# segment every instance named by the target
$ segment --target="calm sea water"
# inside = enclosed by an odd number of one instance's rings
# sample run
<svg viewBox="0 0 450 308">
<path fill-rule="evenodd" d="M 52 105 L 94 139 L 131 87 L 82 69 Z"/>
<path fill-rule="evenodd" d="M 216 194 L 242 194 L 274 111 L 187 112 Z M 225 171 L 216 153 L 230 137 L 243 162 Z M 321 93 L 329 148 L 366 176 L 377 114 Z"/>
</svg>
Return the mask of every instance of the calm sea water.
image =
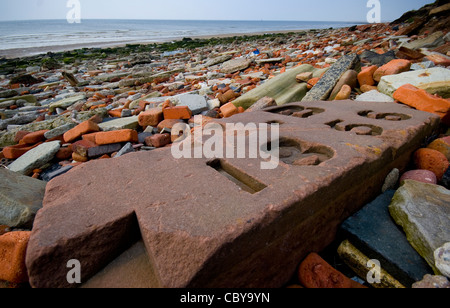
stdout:
<svg viewBox="0 0 450 308">
<path fill-rule="evenodd" d="M 79 24 L 70 24 L 65 20 L 43 20 L 41 21 L 16 21 L 0 22 L 0 50 L 20 48 L 29 48 L 78 44 L 84 44 L 94 47 L 109 43 L 142 43 L 157 42 L 196 36 L 215 35 L 234 33 L 245 33 L 293 30 L 339 28 L 352 26 L 358 23 L 338 22 L 313 22 L 291 21 L 197 21 L 153 20 L 84 20 Z"/>
</svg>

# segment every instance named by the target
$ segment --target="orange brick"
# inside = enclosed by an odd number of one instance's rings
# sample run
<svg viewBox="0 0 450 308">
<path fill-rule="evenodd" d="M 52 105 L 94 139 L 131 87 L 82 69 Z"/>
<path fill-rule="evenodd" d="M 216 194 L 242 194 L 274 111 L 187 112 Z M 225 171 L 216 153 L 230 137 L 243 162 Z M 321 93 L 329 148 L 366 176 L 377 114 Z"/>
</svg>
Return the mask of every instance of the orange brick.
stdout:
<svg viewBox="0 0 450 308">
<path fill-rule="evenodd" d="M 91 133 L 83 135 L 82 138 L 84 140 L 91 141 L 89 142 L 95 143 L 95 136 L 100 132 L 94 132 L 96 133 Z"/>
<path fill-rule="evenodd" d="M 111 110 L 107 113 L 112 117 L 121 118 L 123 108 L 118 109 Z"/>
<path fill-rule="evenodd" d="M 397 74 L 408 71 L 410 70 L 412 63 L 411 61 L 402 59 L 395 59 L 384 65 L 376 70 L 373 76 L 373 78 L 376 82 L 380 82 L 381 78 L 384 76 L 392 75 Z"/>
<path fill-rule="evenodd" d="M 106 132 L 101 132 L 95 135 L 96 144 L 101 145 L 111 144 L 125 142 L 138 142 L 138 135 L 137 131 L 130 129 L 123 129 L 125 130 L 121 130 Z"/>
<path fill-rule="evenodd" d="M 239 111 L 237 107 L 232 103 L 228 103 L 224 105 L 220 108 L 221 114 L 222 112 L 223 117 L 227 118 L 239 113 Z"/>
<path fill-rule="evenodd" d="M 70 146 L 61 148 L 55 155 L 55 157 L 59 160 L 67 160 L 71 158 L 73 152 L 71 144 Z"/>
<path fill-rule="evenodd" d="M 28 276 L 25 262 L 26 250 L 31 232 L 27 231 L 19 231 L 15 232 L 9 232 L 1 236 L 0 237 L 0 280 L 2 280 L 14 283 L 23 283 L 28 281 Z"/>
<path fill-rule="evenodd" d="M 163 109 L 158 107 L 154 108 L 152 108 L 139 114 L 138 119 L 139 125 L 143 127 L 150 126 L 157 126 L 163 119 Z"/>
<path fill-rule="evenodd" d="M 186 106 L 176 106 L 172 107 L 168 107 L 163 110 L 164 119 L 183 119 L 187 120 L 191 118 L 192 116 L 192 111 Z"/>
<path fill-rule="evenodd" d="M 64 134 L 64 138 L 65 142 L 69 143 L 74 141 L 81 137 L 83 135 L 89 133 L 96 132 L 100 131 L 98 124 L 88 120 L 78 125 Z"/>
<path fill-rule="evenodd" d="M 338 93 L 335 98 L 335 100 L 344 100 L 349 99 L 352 91 L 352 88 L 348 85 L 343 85 L 341 89 Z"/>
<path fill-rule="evenodd" d="M 318 82 L 321 79 L 316 77 L 315 78 L 311 78 L 307 83 L 307 87 L 308 89 L 312 89 Z"/>
<path fill-rule="evenodd" d="M 450 110 L 450 101 L 430 94 L 424 90 L 416 87 L 410 84 L 406 84 L 395 91 L 393 95 L 394 99 L 402 103 L 419 110 L 432 113 L 439 115 L 446 125 L 450 125 L 450 121 L 448 121 Z"/>
<path fill-rule="evenodd" d="M 42 131 L 38 131 L 27 134 L 22 138 L 23 143 L 28 144 L 35 144 L 39 142 L 45 141 L 46 139 L 44 135 L 48 130 L 40 130 Z"/>
<path fill-rule="evenodd" d="M 10 159 L 16 159 L 20 157 L 32 149 L 43 143 L 41 141 L 40 143 L 30 146 L 25 144 L 21 144 L 13 146 L 5 147 L 3 150 L 3 154 L 5 158 Z"/>
<path fill-rule="evenodd" d="M 378 66 L 374 65 L 375 66 L 364 67 L 360 73 L 359 73 L 357 78 L 359 82 L 360 86 L 366 85 L 370 86 L 374 86 L 375 85 L 375 81 L 373 78 L 373 76 L 375 72 L 378 68 Z"/>
</svg>

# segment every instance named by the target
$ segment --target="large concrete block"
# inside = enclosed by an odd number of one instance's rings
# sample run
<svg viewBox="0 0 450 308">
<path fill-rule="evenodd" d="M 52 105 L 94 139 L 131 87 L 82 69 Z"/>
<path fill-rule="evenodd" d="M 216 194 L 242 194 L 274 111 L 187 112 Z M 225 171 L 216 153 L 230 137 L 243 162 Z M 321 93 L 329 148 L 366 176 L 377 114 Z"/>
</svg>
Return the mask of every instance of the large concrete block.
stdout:
<svg viewBox="0 0 450 308">
<path fill-rule="evenodd" d="M 386 175 L 394 168 L 404 170 L 410 161 L 411 155 L 438 126 L 439 118 L 431 114 L 414 110 L 398 104 L 342 101 L 337 104 L 319 101 L 272 107 L 265 110 L 239 114 L 216 122 L 225 127 L 227 123 L 255 124 L 264 123 L 279 123 L 280 137 L 270 140 L 264 139 L 257 145 L 268 149 L 279 140 L 280 163 L 272 170 L 261 169 L 262 157 L 254 158 L 173 158 L 170 147 L 148 152 L 131 153 L 113 160 L 102 160 L 85 163 L 47 183 L 43 209 L 37 214 L 27 253 L 27 266 L 32 287 L 74 287 L 66 281 L 68 260 L 79 259 L 83 283 L 93 276 L 127 249 L 141 237 L 156 277 L 155 287 L 281 287 L 292 277 L 302 259 L 312 252 L 319 252 L 333 241 L 339 225 L 380 193 Z M 248 144 L 254 133 L 263 133 L 259 130 L 247 130 L 245 140 Z M 204 137 L 204 144 L 210 140 Z"/>
</svg>

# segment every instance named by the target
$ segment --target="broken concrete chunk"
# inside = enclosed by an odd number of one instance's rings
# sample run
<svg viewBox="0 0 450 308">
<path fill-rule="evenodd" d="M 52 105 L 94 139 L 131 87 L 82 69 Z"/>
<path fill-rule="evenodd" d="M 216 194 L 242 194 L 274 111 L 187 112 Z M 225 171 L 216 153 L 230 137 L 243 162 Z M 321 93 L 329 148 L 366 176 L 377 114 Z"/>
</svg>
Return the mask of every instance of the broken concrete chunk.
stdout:
<svg viewBox="0 0 450 308">
<path fill-rule="evenodd" d="M 230 60 L 222 64 L 220 71 L 225 74 L 231 74 L 245 69 L 249 67 L 252 62 L 252 60 L 244 58 L 238 58 L 236 59 Z"/>
</svg>

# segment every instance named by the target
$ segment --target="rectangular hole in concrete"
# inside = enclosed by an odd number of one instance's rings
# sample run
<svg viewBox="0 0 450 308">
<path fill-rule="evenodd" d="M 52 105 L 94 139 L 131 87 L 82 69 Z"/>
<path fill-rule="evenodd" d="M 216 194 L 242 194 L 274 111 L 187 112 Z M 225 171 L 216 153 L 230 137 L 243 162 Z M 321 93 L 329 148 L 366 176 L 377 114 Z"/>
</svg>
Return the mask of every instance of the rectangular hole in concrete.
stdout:
<svg viewBox="0 0 450 308">
<path fill-rule="evenodd" d="M 224 160 L 220 159 L 217 159 L 207 163 L 211 167 L 228 179 L 234 183 L 243 190 L 249 193 L 253 194 L 257 193 L 261 191 L 267 187 L 266 185 L 260 182 L 249 175 L 236 168 Z"/>
</svg>

